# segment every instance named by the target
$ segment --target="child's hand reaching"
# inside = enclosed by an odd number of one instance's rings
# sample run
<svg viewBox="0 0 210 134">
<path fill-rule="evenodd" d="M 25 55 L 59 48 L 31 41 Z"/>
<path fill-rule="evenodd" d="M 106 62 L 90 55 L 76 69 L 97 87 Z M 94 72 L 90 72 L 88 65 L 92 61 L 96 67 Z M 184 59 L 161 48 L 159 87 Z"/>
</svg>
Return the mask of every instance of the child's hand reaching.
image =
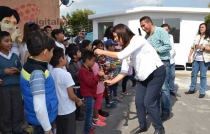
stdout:
<svg viewBox="0 0 210 134">
<path fill-rule="evenodd" d="M 2 82 L 4 81 L 0 79 L 0 84 L 4 83 Z"/>
<path fill-rule="evenodd" d="M 102 70 L 97 74 L 102 77 L 103 76 L 105 75 L 103 70 Z"/>
</svg>

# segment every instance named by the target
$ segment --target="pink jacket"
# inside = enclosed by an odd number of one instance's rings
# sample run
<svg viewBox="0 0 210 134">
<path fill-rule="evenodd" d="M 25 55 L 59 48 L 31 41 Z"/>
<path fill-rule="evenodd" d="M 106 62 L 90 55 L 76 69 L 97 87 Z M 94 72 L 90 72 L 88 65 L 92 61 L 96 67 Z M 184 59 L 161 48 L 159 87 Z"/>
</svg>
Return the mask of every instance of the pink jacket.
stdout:
<svg viewBox="0 0 210 134">
<path fill-rule="evenodd" d="M 102 81 L 99 81 L 97 87 L 96 95 L 97 94 L 103 93 L 105 89 L 104 84 Z M 100 71 L 98 63 L 95 63 L 92 68 L 94 75 L 97 75 Z"/>
</svg>

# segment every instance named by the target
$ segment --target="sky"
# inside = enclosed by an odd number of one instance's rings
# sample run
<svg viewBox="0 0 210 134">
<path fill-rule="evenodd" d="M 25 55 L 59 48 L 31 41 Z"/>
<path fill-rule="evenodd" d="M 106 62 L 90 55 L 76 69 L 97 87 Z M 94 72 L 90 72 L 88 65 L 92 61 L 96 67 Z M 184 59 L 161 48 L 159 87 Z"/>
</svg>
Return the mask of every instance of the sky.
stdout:
<svg viewBox="0 0 210 134">
<path fill-rule="evenodd" d="M 69 7 L 67 7 L 63 5 L 60 8 L 60 13 L 61 17 L 63 14 L 64 16 L 68 13 L 70 13 L 76 10 L 77 9 L 88 9 L 92 10 L 97 13 L 95 14 L 101 13 L 105 13 L 117 11 L 134 8 L 134 7 L 147 6 L 155 6 L 160 5 L 164 7 L 189 7 L 206 8 L 208 4 L 210 1 L 208 0 L 74 0 L 74 3 Z M 70 0 L 70 4 L 71 2 L 73 0 Z"/>
</svg>

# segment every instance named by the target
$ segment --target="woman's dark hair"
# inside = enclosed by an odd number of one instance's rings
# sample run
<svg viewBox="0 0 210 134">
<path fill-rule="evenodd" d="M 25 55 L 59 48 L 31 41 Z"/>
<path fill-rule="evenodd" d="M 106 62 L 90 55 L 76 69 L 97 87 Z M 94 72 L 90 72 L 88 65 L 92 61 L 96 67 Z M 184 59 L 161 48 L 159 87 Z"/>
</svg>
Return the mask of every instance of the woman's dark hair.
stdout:
<svg viewBox="0 0 210 134">
<path fill-rule="evenodd" d="M 22 43 L 25 43 L 27 39 L 26 38 L 27 34 L 33 31 L 41 30 L 40 29 L 40 27 L 38 25 L 33 22 L 27 22 L 24 24 L 23 35 Z"/>
<path fill-rule="evenodd" d="M 34 32 L 30 32 L 27 36 L 27 38 L 26 42 L 28 50 L 31 56 L 37 56 L 43 51 L 46 49 L 49 51 L 56 46 L 55 43 L 54 39 L 48 36 L 48 35 L 41 31 L 32 31 Z"/>
<path fill-rule="evenodd" d="M 15 19 L 16 17 L 17 23 L 18 24 L 20 20 L 20 17 L 17 11 L 5 6 L 0 6 L 0 11 L 2 11 L 0 14 L 0 21 L 4 20 L 2 19 L 6 17 L 12 17 L 10 16 L 14 15 Z"/>
<path fill-rule="evenodd" d="M 202 23 L 199 25 L 198 34 L 201 35 L 200 28 L 202 25 L 205 25 L 206 28 L 204 40 L 205 39 L 209 37 L 210 39 L 210 29 L 208 24 L 206 23 Z"/>
<path fill-rule="evenodd" d="M 113 29 L 112 31 L 113 27 L 111 26 L 107 28 L 105 32 L 104 37 L 107 37 L 109 39 L 113 39 L 113 31 L 112 33 Z"/>
<path fill-rule="evenodd" d="M 92 45 L 95 46 L 99 45 L 100 44 L 104 45 L 102 41 L 98 39 L 97 39 L 93 41 Z"/>
<path fill-rule="evenodd" d="M 126 46 L 129 44 L 129 43 L 132 37 L 135 35 L 126 25 L 122 24 L 119 24 L 115 26 L 114 25 L 113 32 L 117 34 L 119 40 L 122 39 L 122 41 L 125 47 Z"/>
<path fill-rule="evenodd" d="M 59 59 L 62 58 L 60 57 L 65 58 L 64 55 L 63 49 L 59 47 L 55 47 L 53 51 L 53 56 L 50 61 L 50 64 L 54 67 L 58 65 L 59 63 Z"/>
</svg>

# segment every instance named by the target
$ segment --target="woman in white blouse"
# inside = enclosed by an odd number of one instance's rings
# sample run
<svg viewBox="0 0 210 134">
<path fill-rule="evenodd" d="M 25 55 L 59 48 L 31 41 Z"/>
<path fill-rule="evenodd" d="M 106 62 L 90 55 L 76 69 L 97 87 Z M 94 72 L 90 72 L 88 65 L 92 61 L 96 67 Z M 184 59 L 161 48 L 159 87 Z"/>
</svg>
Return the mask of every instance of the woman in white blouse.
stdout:
<svg viewBox="0 0 210 134">
<path fill-rule="evenodd" d="M 127 75 L 129 67 L 130 66 L 134 67 L 136 75 L 136 78 L 138 81 L 136 93 L 135 102 L 137 110 L 137 114 L 140 125 L 140 128 L 131 133 L 136 134 L 147 131 L 146 120 L 146 109 L 150 115 L 152 121 L 155 128 L 155 134 L 164 134 L 165 132 L 164 128 L 162 124 L 158 107 L 157 101 L 160 96 L 161 89 L 163 85 L 165 78 L 166 74 L 166 70 L 162 62 L 157 54 L 155 50 L 147 41 L 144 37 L 134 34 L 126 25 L 122 24 L 117 24 L 113 29 L 113 33 L 114 39 L 118 44 L 124 48 L 121 52 L 113 52 L 96 49 L 95 53 L 99 55 L 103 55 L 118 59 L 123 60 L 121 71 L 114 79 L 104 81 L 110 85 L 112 85 L 122 79 Z"/>
</svg>

